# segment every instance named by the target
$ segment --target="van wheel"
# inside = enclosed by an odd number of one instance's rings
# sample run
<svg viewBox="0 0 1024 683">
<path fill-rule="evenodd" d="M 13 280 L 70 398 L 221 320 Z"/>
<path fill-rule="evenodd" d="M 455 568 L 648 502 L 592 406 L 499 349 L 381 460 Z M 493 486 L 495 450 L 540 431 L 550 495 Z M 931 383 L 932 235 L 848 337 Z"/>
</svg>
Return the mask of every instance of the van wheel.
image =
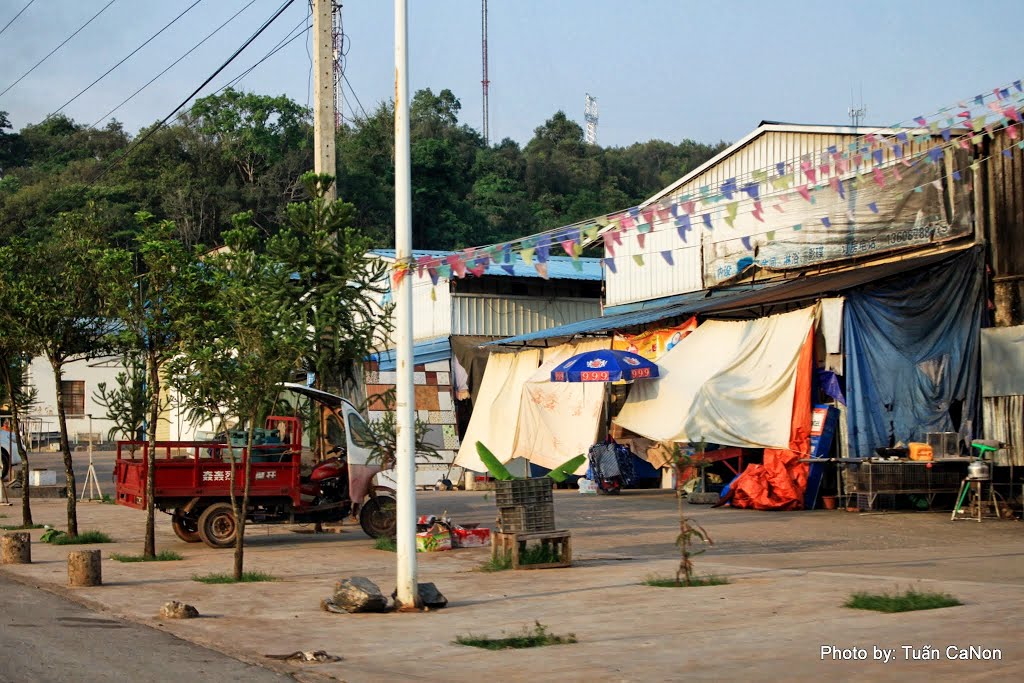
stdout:
<svg viewBox="0 0 1024 683">
<path fill-rule="evenodd" d="M 198 521 L 195 517 L 185 512 L 179 506 L 172 515 L 172 528 L 176 536 L 183 541 L 190 543 L 195 543 L 203 540 L 199 532 Z"/>
<path fill-rule="evenodd" d="M 231 505 L 227 503 L 217 503 L 206 508 L 200 516 L 198 522 L 198 532 L 203 542 L 207 545 L 214 548 L 228 548 L 234 545 L 238 529 L 238 525 Z"/>
<path fill-rule="evenodd" d="M 376 495 L 367 500 L 361 508 L 359 518 L 360 524 L 365 533 L 372 538 L 386 537 L 394 538 L 396 534 L 397 519 L 396 512 L 396 500 L 389 496 Z"/>
</svg>

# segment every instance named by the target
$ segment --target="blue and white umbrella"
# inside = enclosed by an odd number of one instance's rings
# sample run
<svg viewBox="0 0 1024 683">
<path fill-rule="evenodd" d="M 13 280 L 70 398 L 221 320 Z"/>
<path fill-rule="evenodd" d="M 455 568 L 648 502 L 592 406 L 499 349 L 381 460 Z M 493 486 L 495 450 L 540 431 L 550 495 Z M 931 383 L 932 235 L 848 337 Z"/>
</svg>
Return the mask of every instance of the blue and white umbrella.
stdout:
<svg viewBox="0 0 1024 683">
<path fill-rule="evenodd" d="M 626 351 L 605 349 L 585 352 L 571 357 L 554 368 L 550 376 L 552 382 L 613 382 L 622 380 L 629 381 L 640 379 L 657 378 L 659 374 L 658 366 L 640 355 Z"/>
</svg>

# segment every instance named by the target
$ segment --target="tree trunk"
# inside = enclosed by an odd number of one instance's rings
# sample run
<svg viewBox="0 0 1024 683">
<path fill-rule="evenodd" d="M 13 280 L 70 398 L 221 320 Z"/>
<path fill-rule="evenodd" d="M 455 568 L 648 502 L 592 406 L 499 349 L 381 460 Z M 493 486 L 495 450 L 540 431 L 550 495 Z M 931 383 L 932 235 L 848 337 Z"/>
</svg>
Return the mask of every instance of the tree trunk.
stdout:
<svg viewBox="0 0 1024 683">
<path fill-rule="evenodd" d="M 146 510 L 145 533 L 143 556 L 149 558 L 156 558 L 155 539 L 155 469 L 157 430 L 159 417 L 160 399 L 160 385 L 159 368 L 154 357 L 151 353 L 147 359 L 149 374 L 149 388 L 150 412 L 147 431 L 149 460 L 147 464 L 146 491 Z"/>
<path fill-rule="evenodd" d="M 244 557 L 244 536 L 246 525 L 246 517 L 245 513 L 247 509 L 250 491 L 251 467 L 253 449 L 255 417 L 250 416 L 247 438 L 247 446 L 244 455 L 244 478 L 242 502 L 240 509 L 236 511 L 237 534 L 234 555 L 234 578 L 238 581 L 242 580 Z"/>
<path fill-rule="evenodd" d="M 10 368 L 8 367 L 3 369 L 5 388 L 10 399 L 15 443 L 21 457 L 22 483 L 22 526 L 28 527 L 33 525 L 30 499 L 29 476 L 29 462 L 28 453 L 24 446 L 21 436 L 20 413 L 19 399 L 15 396 L 15 390 Z"/>
<path fill-rule="evenodd" d="M 72 536 L 78 536 L 78 530 L 76 500 L 76 483 L 72 457 L 68 437 L 65 407 L 62 383 L 62 361 L 51 358 L 50 360 L 55 379 L 60 442 L 65 469 L 67 492 L 67 535 Z"/>
</svg>

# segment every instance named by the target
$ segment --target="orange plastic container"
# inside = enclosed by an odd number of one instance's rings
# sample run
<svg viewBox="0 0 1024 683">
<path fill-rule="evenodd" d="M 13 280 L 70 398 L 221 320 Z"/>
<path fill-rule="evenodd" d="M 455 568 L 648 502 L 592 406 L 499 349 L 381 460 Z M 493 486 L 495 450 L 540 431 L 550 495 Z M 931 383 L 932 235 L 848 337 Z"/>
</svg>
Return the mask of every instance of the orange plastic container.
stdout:
<svg viewBox="0 0 1024 683">
<path fill-rule="evenodd" d="M 909 459 L 916 461 L 933 461 L 933 450 L 931 446 L 925 443 L 911 442 L 909 445 Z"/>
</svg>

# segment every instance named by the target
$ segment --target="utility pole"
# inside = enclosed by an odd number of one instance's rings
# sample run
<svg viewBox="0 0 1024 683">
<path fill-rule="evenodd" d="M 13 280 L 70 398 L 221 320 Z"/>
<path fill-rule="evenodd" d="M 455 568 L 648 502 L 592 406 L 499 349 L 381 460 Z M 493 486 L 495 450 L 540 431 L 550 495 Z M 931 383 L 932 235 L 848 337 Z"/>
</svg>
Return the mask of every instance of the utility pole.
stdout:
<svg viewBox="0 0 1024 683">
<path fill-rule="evenodd" d="M 482 0 L 482 28 L 481 32 L 482 40 L 482 93 L 483 127 L 482 132 L 485 145 L 489 145 L 489 89 L 488 60 L 488 19 L 487 0 Z"/>
<path fill-rule="evenodd" d="M 336 176 L 335 129 L 335 88 L 334 67 L 333 0 L 311 0 L 313 12 L 314 55 L 314 172 Z M 330 201 L 336 200 L 337 194 L 336 182 L 330 189 L 326 198 Z"/>
<path fill-rule="evenodd" d="M 414 610 L 418 605 L 417 567 L 416 546 L 415 448 L 414 427 L 415 411 L 413 363 L 413 310 L 411 264 L 412 256 L 410 117 L 409 110 L 407 0 L 395 0 L 395 94 L 394 117 L 395 149 L 395 231 L 396 267 L 408 268 L 403 277 L 393 278 L 396 321 L 396 429 L 397 529 L 397 602 L 400 609 Z"/>
</svg>

